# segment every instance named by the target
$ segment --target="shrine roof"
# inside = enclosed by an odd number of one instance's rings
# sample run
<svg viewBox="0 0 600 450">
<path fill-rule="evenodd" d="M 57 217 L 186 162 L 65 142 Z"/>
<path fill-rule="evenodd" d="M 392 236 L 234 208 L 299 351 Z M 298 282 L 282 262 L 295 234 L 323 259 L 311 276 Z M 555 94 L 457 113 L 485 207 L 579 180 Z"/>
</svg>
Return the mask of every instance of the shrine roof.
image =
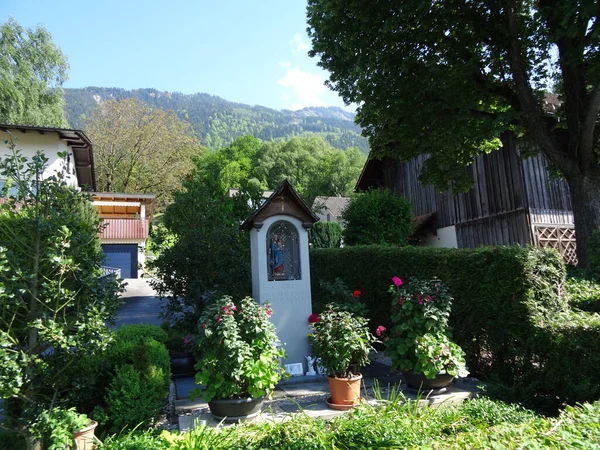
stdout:
<svg viewBox="0 0 600 450">
<path fill-rule="evenodd" d="M 288 215 L 299 219 L 307 229 L 311 227 L 313 223 L 319 221 L 319 217 L 314 213 L 310 209 L 297 193 L 289 181 L 285 179 L 261 206 L 255 211 L 240 225 L 240 229 L 246 231 L 252 228 L 261 228 L 264 220 L 269 217 L 276 215 Z"/>
</svg>

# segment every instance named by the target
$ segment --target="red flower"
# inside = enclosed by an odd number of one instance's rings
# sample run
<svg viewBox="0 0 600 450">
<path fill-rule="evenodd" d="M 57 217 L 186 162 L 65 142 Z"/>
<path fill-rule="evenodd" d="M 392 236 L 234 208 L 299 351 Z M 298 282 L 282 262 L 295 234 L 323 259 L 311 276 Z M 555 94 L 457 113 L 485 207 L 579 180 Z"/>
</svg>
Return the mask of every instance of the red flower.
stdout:
<svg viewBox="0 0 600 450">
<path fill-rule="evenodd" d="M 219 316 L 216 318 L 216 322 L 218 323 L 222 321 L 223 320 L 221 316 Z"/>
<path fill-rule="evenodd" d="M 222 306 L 221 309 L 223 311 L 227 311 L 229 310 L 229 306 Z"/>
<path fill-rule="evenodd" d="M 202 328 L 206 328 L 206 323 L 202 323 Z"/>
<path fill-rule="evenodd" d="M 316 323 L 320 321 L 318 314 L 314 313 L 309 316 L 308 321 L 310 323 Z"/>
<path fill-rule="evenodd" d="M 432 296 L 428 295 L 427 296 L 427 300 L 428 302 L 433 300 Z"/>
<path fill-rule="evenodd" d="M 377 336 L 381 336 L 381 333 L 386 331 L 386 329 L 385 327 L 380 325 L 380 326 L 377 327 L 375 332 Z"/>
<path fill-rule="evenodd" d="M 353 297 L 356 298 L 357 298 L 361 295 L 361 291 L 359 290 L 354 290 L 353 293 Z"/>
<path fill-rule="evenodd" d="M 270 316 L 270 314 L 271 316 L 273 312 L 271 308 L 267 308 L 266 310 L 266 314 Z"/>
<path fill-rule="evenodd" d="M 393 281 L 394 285 L 398 287 L 402 285 L 403 283 L 401 279 L 399 277 L 395 276 L 392 279 L 392 283 Z"/>
<path fill-rule="evenodd" d="M 399 296 L 398 300 L 398 304 L 402 305 L 403 303 L 403 297 L 401 296 Z"/>
</svg>

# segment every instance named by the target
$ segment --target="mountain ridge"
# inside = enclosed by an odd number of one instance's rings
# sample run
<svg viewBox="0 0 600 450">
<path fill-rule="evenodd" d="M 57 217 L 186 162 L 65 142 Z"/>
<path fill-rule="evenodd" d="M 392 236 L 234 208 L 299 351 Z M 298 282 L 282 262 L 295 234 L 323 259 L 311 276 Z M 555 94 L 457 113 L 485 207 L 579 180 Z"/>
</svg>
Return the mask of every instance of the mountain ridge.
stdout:
<svg viewBox="0 0 600 450">
<path fill-rule="evenodd" d="M 227 146 L 237 137 L 249 134 L 264 140 L 277 140 L 310 133 L 319 134 L 333 146 L 337 148 L 359 147 L 363 153 L 368 154 L 368 140 L 360 135 L 361 128 L 354 123 L 355 114 L 338 107 L 309 107 L 298 110 L 277 110 L 260 105 L 250 105 L 229 101 L 217 96 L 205 93 L 185 94 L 178 92 L 160 91 L 152 88 L 132 89 L 92 87 L 82 88 L 65 88 L 65 110 L 70 127 L 85 129 L 85 117 L 89 117 L 99 103 L 106 100 L 121 100 L 127 98 L 135 98 L 155 107 L 167 110 L 173 110 L 180 118 L 189 122 L 196 135 L 203 145 L 216 149 Z"/>
</svg>

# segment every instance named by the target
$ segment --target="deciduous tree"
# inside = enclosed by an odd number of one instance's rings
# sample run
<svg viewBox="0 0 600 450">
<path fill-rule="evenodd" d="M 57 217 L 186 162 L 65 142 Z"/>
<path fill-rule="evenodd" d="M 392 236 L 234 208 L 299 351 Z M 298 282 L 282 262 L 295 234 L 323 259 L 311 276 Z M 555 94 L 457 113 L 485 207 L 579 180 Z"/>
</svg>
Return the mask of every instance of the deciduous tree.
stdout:
<svg viewBox="0 0 600 450">
<path fill-rule="evenodd" d="M 192 136 L 188 124 L 179 120 L 174 112 L 154 109 L 135 99 L 126 99 L 120 101 L 110 100 L 100 104 L 86 123 L 86 131 L 94 145 L 94 156 L 97 185 L 98 191 L 113 192 L 152 193 L 156 194 L 158 208 L 162 208 L 170 202 L 173 192 L 181 186 L 182 179 L 193 167 L 193 157 L 200 154 L 201 148 L 197 140 Z"/>
<path fill-rule="evenodd" d="M 319 58 L 319 65 L 332 73 L 327 83 L 349 103 L 359 103 L 358 121 L 369 138 L 373 157 L 391 156 L 406 160 L 424 152 L 432 155 L 422 172 L 422 180 L 444 190 L 451 182 L 459 190 L 467 190 L 471 186 L 464 169 L 478 154 L 499 149 L 501 132 L 508 131 L 525 133 L 563 176 L 570 186 L 577 237 L 579 264 L 588 265 L 588 242 L 593 230 L 600 226 L 600 171 L 597 123 L 600 103 L 600 27 L 597 1 L 501 0 L 458 1 L 418 0 L 369 2 L 356 0 L 308 0 L 309 33 L 313 46 L 310 54 Z M 544 107 L 544 92 L 553 88 L 560 96 L 563 105 L 551 115 Z"/>
<path fill-rule="evenodd" d="M 5 123 L 57 127 L 63 127 L 67 125 L 64 112 L 64 94 L 61 86 L 67 78 L 67 64 L 65 56 L 53 43 L 50 34 L 43 28 L 25 29 L 12 18 L 0 27 L 0 122 Z"/>
</svg>

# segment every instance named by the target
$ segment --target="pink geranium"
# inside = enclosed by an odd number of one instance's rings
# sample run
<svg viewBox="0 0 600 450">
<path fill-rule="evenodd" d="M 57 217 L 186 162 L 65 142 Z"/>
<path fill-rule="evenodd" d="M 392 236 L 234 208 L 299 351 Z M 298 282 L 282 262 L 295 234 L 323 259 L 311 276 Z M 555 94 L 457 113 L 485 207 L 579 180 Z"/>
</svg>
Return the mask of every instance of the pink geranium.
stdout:
<svg viewBox="0 0 600 450">
<path fill-rule="evenodd" d="M 387 330 L 385 327 L 380 325 L 380 326 L 377 327 L 375 333 L 377 336 L 381 336 L 381 334 Z"/>
<path fill-rule="evenodd" d="M 392 283 L 393 281 L 394 285 L 398 287 L 402 285 L 403 283 L 403 282 L 399 277 L 395 276 L 392 279 Z"/>
</svg>

